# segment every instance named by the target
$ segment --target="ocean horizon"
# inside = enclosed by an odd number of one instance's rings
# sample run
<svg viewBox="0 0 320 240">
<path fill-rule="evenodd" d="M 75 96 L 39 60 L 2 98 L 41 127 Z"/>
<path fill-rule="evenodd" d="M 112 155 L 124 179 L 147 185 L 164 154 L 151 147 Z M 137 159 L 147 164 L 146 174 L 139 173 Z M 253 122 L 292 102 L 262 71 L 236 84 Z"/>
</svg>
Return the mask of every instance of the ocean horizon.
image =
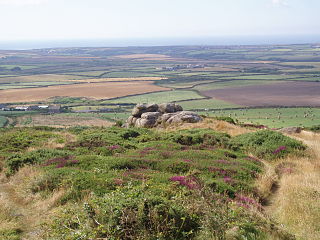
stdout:
<svg viewBox="0 0 320 240">
<path fill-rule="evenodd" d="M 320 44 L 320 35 L 285 35 L 281 36 L 238 36 L 218 37 L 176 38 L 133 38 L 111 39 L 96 39 L 52 40 L 28 40 L 0 41 L 0 50 L 25 50 L 49 48 L 59 48 L 82 47 L 131 47 L 166 46 L 175 46 L 198 45 L 211 45 L 215 46 L 224 45 L 270 45 L 303 44 Z"/>
</svg>

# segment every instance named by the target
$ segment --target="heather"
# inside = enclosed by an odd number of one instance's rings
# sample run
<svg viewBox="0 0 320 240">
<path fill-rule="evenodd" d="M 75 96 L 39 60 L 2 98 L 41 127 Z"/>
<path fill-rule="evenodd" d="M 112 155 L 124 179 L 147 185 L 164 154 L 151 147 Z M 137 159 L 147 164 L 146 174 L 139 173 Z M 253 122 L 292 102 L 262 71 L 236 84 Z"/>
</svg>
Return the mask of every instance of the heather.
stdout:
<svg viewBox="0 0 320 240">
<path fill-rule="evenodd" d="M 28 167 L 36 172 L 32 178 L 28 178 L 24 191 L 34 198 L 39 195 L 44 200 L 60 193 L 59 198 L 55 198 L 54 209 L 49 218 L 41 224 L 41 239 L 228 239 L 268 239 L 271 235 L 283 239 L 290 239 L 290 235 L 285 232 L 274 222 L 263 214 L 262 202 L 256 189 L 255 182 L 258 176 L 263 173 L 264 167 L 260 158 L 280 158 L 285 154 L 305 149 L 298 141 L 289 141 L 284 135 L 269 131 L 259 131 L 253 137 L 261 139 L 261 146 L 265 145 L 264 140 L 270 145 L 270 152 L 252 152 L 257 157 L 249 156 L 248 139 L 252 140 L 252 135 L 245 134 L 235 137 L 209 129 L 197 129 L 168 131 L 160 130 L 111 127 L 113 128 L 73 128 L 68 130 L 36 129 L 19 131 L 10 129 L 2 132 L 6 138 L 16 139 L 13 143 L 7 142 L 2 144 L 1 149 L 4 154 L 1 160 L 4 174 L 12 178 Z M 31 141 L 28 132 L 37 138 Z M 258 140 L 253 142 L 252 148 L 257 145 Z"/>
<path fill-rule="evenodd" d="M 263 130 L 255 132 L 240 135 L 232 139 L 232 143 L 239 148 L 247 152 L 250 152 L 256 156 L 261 158 L 268 159 L 273 159 L 282 158 L 290 154 L 294 153 L 298 153 L 306 149 L 306 146 L 299 141 L 286 136 L 278 132 L 269 130 Z"/>
</svg>

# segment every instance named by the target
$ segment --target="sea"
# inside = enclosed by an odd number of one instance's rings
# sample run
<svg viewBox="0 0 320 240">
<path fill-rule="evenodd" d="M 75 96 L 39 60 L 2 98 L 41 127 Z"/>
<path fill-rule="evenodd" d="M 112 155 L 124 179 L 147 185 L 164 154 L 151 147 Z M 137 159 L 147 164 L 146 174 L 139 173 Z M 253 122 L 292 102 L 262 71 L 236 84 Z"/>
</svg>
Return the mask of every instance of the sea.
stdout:
<svg viewBox="0 0 320 240">
<path fill-rule="evenodd" d="M 106 39 L 88 39 L 46 40 L 30 40 L 0 41 L 0 50 L 28 50 L 32 49 L 55 48 L 87 47 L 117 47 L 162 46 L 176 46 L 199 45 L 203 46 L 236 45 L 276 45 L 299 44 L 320 44 L 320 35 L 281 35 L 273 36 L 267 35 L 269 36 L 244 36 L 198 37 L 172 38 L 140 38 Z"/>
</svg>

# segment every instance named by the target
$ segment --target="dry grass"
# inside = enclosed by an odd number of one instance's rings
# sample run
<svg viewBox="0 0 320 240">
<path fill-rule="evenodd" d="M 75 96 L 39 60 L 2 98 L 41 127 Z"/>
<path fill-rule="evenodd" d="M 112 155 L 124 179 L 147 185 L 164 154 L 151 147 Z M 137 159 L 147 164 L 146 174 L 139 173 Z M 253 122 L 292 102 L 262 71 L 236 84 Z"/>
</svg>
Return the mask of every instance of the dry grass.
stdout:
<svg viewBox="0 0 320 240">
<path fill-rule="evenodd" d="M 170 131 L 186 129 L 201 128 L 206 128 L 211 129 L 222 132 L 227 133 L 232 136 L 236 136 L 242 134 L 250 132 L 252 132 L 253 131 L 239 126 L 227 123 L 227 122 L 215 120 L 211 118 L 207 118 L 202 121 L 203 122 L 193 123 L 186 123 L 174 126 L 169 126 L 166 130 Z"/>
<path fill-rule="evenodd" d="M 22 168 L 12 177 L 11 177 L 9 182 L 0 185 L 0 230 L 7 230 L 21 229 L 24 233 L 23 239 L 33 240 L 34 239 L 40 239 L 40 224 L 50 219 L 51 213 L 58 204 L 60 199 L 65 195 L 65 191 L 62 189 L 53 193 L 45 199 L 37 194 L 33 194 L 30 190 L 31 184 L 42 175 L 42 172 L 37 168 L 33 166 L 27 166 Z"/>
<path fill-rule="evenodd" d="M 273 166 L 269 163 L 265 161 L 263 161 L 264 165 L 264 171 L 257 179 L 255 184 L 259 197 L 266 203 L 264 204 L 268 203 L 268 200 L 272 194 L 275 187 L 279 180 L 279 177 L 276 172 L 274 166 Z"/>
<path fill-rule="evenodd" d="M 272 200 L 272 205 L 266 209 L 271 215 L 275 216 L 277 220 L 285 225 L 289 231 L 295 234 L 298 239 L 315 240 L 320 239 L 320 172 L 320 134 L 316 134 L 307 132 L 303 132 L 293 136 L 302 141 L 309 146 L 309 154 L 304 157 L 291 156 L 283 160 L 289 167 L 283 168 L 282 174 L 279 183 L 279 188 Z"/>
<path fill-rule="evenodd" d="M 66 85 L 53 86 L 36 88 L 24 89 L 16 89 L 2 90 L 0 97 L 0 103 L 21 102 L 25 102 L 42 101 L 47 100 L 54 97 L 84 97 L 98 99 L 107 99 L 126 96 L 131 95 L 147 93 L 161 91 L 169 90 L 171 89 L 153 85 L 153 81 L 134 81 L 130 82 L 116 82 L 94 83 L 89 83 Z"/>
<path fill-rule="evenodd" d="M 22 127 L 43 126 L 47 126 L 51 127 L 62 128 L 76 126 L 88 126 L 105 127 L 109 127 L 115 124 L 112 122 L 98 118 L 94 117 L 85 116 L 77 115 L 71 116 L 56 114 L 53 115 L 38 115 L 24 116 L 20 117 L 17 119 L 18 123 L 15 127 Z M 30 118 L 31 118 L 31 123 L 27 124 L 23 123 Z"/>
</svg>

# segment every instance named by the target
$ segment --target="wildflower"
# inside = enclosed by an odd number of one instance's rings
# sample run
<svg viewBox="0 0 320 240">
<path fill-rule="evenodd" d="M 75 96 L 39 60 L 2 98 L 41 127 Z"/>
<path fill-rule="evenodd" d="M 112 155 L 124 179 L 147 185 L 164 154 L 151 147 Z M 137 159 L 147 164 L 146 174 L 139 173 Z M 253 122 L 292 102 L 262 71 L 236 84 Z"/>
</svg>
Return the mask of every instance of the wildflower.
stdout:
<svg viewBox="0 0 320 240">
<path fill-rule="evenodd" d="M 223 179 L 225 183 L 231 183 L 232 182 L 232 178 L 227 176 L 226 175 Z"/>
<path fill-rule="evenodd" d="M 111 145 L 113 146 L 109 146 L 109 150 L 116 150 L 120 148 L 120 146 L 118 145 Z"/>
<path fill-rule="evenodd" d="M 186 187 L 190 189 L 198 189 L 200 187 L 196 180 L 197 180 L 196 178 L 191 176 L 192 177 L 180 176 L 174 176 L 169 179 L 170 181 L 174 181 L 179 182 L 179 184 Z"/>
<path fill-rule="evenodd" d="M 286 146 L 282 146 L 278 147 L 274 152 L 273 150 L 273 154 L 277 154 L 285 150 L 286 150 Z"/>
</svg>

